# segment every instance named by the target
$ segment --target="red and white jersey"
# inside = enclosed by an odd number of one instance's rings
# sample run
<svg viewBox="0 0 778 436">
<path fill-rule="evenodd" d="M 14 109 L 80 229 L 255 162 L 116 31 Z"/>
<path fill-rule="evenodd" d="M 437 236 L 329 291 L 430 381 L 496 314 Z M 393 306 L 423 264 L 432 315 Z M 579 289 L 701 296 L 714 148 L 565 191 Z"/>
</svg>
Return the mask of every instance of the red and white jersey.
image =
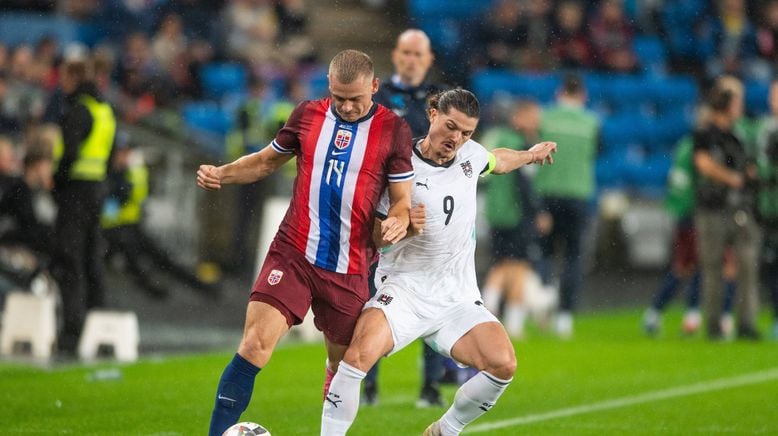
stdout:
<svg viewBox="0 0 778 436">
<path fill-rule="evenodd" d="M 375 211 L 379 196 L 388 183 L 413 180 L 413 168 L 411 164 L 411 132 L 405 121 L 383 106 L 374 104 L 367 116 L 353 122 L 345 121 L 336 114 L 329 98 L 304 102 L 298 105 L 271 145 L 278 153 L 294 153 L 297 158 L 297 172 L 291 204 L 275 238 L 294 245 L 315 266 L 340 273 L 353 274 L 366 274 L 368 264 L 374 254 L 374 248 L 371 236 Z"/>
</svg>

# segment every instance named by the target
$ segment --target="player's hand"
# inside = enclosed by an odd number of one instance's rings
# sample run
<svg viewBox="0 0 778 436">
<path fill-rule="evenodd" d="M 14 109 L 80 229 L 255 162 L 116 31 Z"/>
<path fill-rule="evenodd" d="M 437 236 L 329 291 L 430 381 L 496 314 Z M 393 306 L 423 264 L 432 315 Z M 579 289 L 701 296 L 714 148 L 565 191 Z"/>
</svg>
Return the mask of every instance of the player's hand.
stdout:
<svg viewBox="0 0 778 436">
<path fill-rule="evenodd" d="M 557 144 L 554 142 L 550 142 L 546 141 L 537 144 L 530 148 L 528 151 L 532 152 L 534 159 L 532 163 L 540 163 L 542 166 L 546 163 L 553 164 L 553 158 L 552 154 L 557 152 Z"/>
<path fill-rule="evenodd" d="M 416 206 L 410 209 L 410 222 L 411 230 L 414 235 L 419 235 L 423 233 L 424 228 L 426 224 L 426 212 L 425 207 L 423 203 L 420 203 Z"/>
<path fill-rule="evenodd" d="M 550 213 L 544 211 L 537 214 L 535 219 L 535 223 L 536 229 L 542 236 L 546 236 L 550 234 L 553 228 L 553 219 Z"/>
<path fill-rule="evenodd" d="M 198 186 L 206 190 L 213 191 L 221 189 L 221 172 L 218 167 L 211 165 L 201 165 L 197 173 L 197 182 Z"/>
<path fill-rule="evenodd" d="M 395 217 L 389 217 L 381 222 L 381 229 L 382 239 L 386 242 L 393 244 L 398 242 L 406 236 L 407 232 L 407 227 L 402 225 L 402 223 Z"/>
</svg>

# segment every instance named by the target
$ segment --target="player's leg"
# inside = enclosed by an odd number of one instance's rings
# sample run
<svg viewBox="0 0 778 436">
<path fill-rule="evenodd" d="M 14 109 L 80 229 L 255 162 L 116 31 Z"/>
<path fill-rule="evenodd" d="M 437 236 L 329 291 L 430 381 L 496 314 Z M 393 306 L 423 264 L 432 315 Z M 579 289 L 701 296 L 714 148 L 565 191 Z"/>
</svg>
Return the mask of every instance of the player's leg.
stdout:
<svg viewBox="0 0 778 436">
<path fill-rule="evenodd" d="M 260 370 L 269 360 L 278 341 L 288 330 L 290 326 L 301 322 L 310 308 L 311 292 L 308 287 L 312 267 L 305 257 L 288 245 L 274 241 L 271 245 L 260 273 L 253 287 L 247 310 L 244 332 L 238 351 L 226 368 L 219 383 L 209 433 L 211 435 L 221 435 L 224 430 L 236 422 L 249 403 L 253 389 L 254 379 Z"/>
<path fill-rule="evenodd" d="M 359 403 L 360 386 L 368 371 L 380 357 L 392 350 L 394 343 L 391 330 L 383 311 L 375 308 L 369 308 L 364 311 L 357 324 L 351 343 L 345 351 L 327 393 L 323 407 L 321 431 L 321 435 L 344 435 L 355 419 L 358 411 Z M 329 355 L 330 362 L 339 356 Z"/>
<path fill-rule="evenodd" d="M 582 250 L 583 235 L 587 225 L 588 217 L 588 206 L 585 201 L 577 200 L 564 200 L 562 211 L 559 215 L 560 219 L 555 219 L 559 233 L 565 243 L 562 271 L 560 279 L 560 312 L 557 318 L 556 329 L 558 334 L 565 339 L 573 335 L 573 313 L 579 296 L 579 292 L 583 279 L 582 260 L 581 256 Z"/>
<path fill-rule="evenodd" d="M 363 390 L 361 398 L 362 405 L 363 404 L 371 406 L 376 404 L 378 400 L 378 376 L 380 364 L 380 358 L 367 373 L 363 383 Z M 374 297 L 377 292 L 376 274 L 378 263 L 376 260 L 370 267 L 368 281 L 370 298 Z"/>
<path fill-rule="evenodd" d="M 268 362 L 277 343 L 290 327 L 287 317 L 276 308 L 264 302 L 250 300 L 247 310 L 243 336 L 237 352 L 222 374 L 217 390 L 216 400 L 211 420 L 209 431 L 210 436 L 219 436 L 230 426 L 236 423 L 249 404 L 252 395 L 255 377 Z"/>
<path fill-rule="evenodd" d="M 444 436 L 457 435 L 470 423 L 491 409 L 512 380 L 516 367 L 516 359 L 513 347 L 503 326 L 495 321 L 479 323 L 458 340 L 451 349 L 451 355 L 457 362 L 477 368 L 479 372 L 459 388 L 451 406 L 437 423 L 430 426 L 424 435 L 440 435 Z"/>
<path fill-rule="evenodd" d="M 722 334 L 719 322 L 722 310 L 723 292 L 723 286 L 721 270 L 725 248 L 726 230 L 725 224 L 718 214 L 698 209 L 695 214 L 695 227 L 697 231 L 697 236 L 698 253 L 700 261 L 700 269 L 702 280 L 702 302 L 707 334 L 710 339 L 722 339 Z"/>
</svg>

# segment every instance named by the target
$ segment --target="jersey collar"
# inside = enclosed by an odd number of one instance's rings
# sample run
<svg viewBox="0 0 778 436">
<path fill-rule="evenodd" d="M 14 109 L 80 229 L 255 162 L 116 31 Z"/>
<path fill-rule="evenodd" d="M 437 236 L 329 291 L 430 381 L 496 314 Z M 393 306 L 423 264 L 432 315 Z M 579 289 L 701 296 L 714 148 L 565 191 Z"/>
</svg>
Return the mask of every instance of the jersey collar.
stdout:
<svg viewBox="0 0 778 436">
<path fill-rule="evenodd" d="M 330 102 L 330 111 L 339 123 L 340 122 L 350 124 L 358 124 L 372 117 L 375 113 L 379 105 L 372 101 L 372 106 L 366 115 L 362 117 L 355 121 L 347 121 L 341 118 L 339 114 L 336 111 L 332 102 Z"/>
<path fill-rule="evenodd" d="M 414 146 L 413 151 L 419 159 L 431 166 L 435 167 L 448 168 L 453 164 L 456 159 L 456 155 L 450 160 L 441 164 L 439 164 L 436 162 L 423 156 L 419 148 L 421 143 L 426 136 L 421 137 L 417 138 Z"/>
</svg>

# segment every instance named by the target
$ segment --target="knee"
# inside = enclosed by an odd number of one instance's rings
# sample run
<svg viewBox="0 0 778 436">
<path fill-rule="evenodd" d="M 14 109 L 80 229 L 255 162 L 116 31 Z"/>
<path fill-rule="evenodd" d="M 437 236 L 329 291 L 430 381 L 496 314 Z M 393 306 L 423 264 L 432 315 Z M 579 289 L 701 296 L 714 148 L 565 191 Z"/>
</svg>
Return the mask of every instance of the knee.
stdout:
<svg viewBox="0 0 778 436">
<path fill-rule="evenodd" d="M 356 346 L 350 346 L 345 353 L 342 361 L 359 370 L 365 372 L 369 371 L 375 362 L 375 360 L 368 351 Z"/>
<path fill-rule="evenodd" d="M 505 380 L 511 379 L 515 373 L 517 366 L 517 361 L 514 354 L 506 352 L 498 356 L 495 356 L 488 360 L 485 371 L 498 378 Z"/>
<path fill-rule="evenodd" d="M 264 367 L 270 359 L 275 345 L 254 332 L 246 332 L 243 337 L 239 346 L 238 353 L 245 359 L 260 368 Z"/>
</svg>

